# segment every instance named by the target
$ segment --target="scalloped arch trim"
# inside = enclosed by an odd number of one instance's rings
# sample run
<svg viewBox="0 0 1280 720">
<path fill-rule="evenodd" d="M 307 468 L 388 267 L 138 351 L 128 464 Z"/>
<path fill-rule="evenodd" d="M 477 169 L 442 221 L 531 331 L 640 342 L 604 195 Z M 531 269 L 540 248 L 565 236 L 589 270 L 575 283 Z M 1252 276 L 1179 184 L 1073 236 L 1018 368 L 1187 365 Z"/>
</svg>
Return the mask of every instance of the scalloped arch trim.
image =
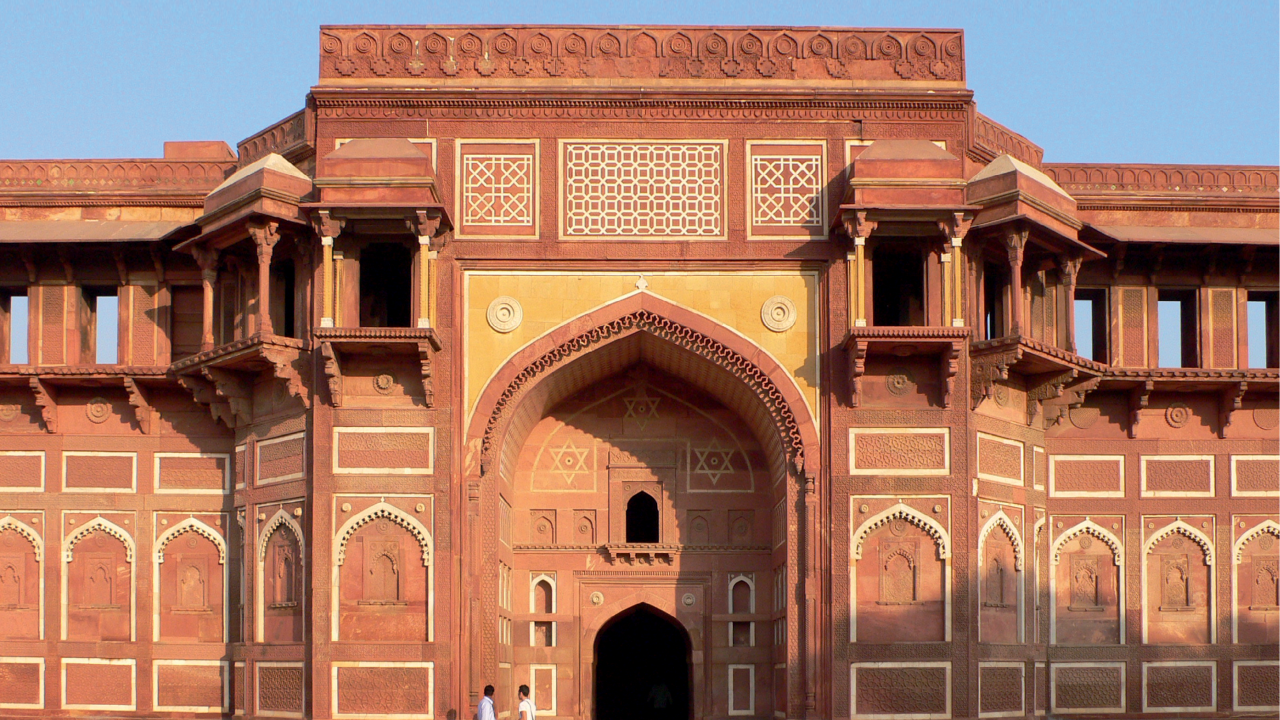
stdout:
<svg viewBox="0 0 1280 720">
<path fill-rule="evenodd" d="M 305 547 L 304 535 L 301 527 L 281 508 L 273 515 L 264 528 L 259 538 L 258 557 L 260 562 L 265 556 L 268 542 L 276 530 L 282 525 L 286 526 L 295 536 L 300 549 Z M 299 555 L 301 560 L 305 564 L 305 551 Z"/>
<path fill-rule="evenodd" d="M 1022 538 L 1012 521 L 1003 510 L 999 510 L 989 518 L 980 531 L 978 542 L 978 561 L 980 568 L 983 562 L 986 539 L 997 526 L 1001 527 L 1013 544 L 1015 559 L 1015 570 L 1022 571 L 1024 566 L 1024 550 Z"/>
<path fill-rule="evenodd" d="M 337 534 L 337 545 L 335 555 L 337 565 L 343 565 L 345 560 L 345 551 L 350 538 L 362 527 L 375 519 L 384 518 L 401 526 L 418 540 L 422 553 L 424 566 L 431 566 L 433 554 L 433 542 L 429 531 L 421 522 L 386 502 L 379 502 L 362 511 L 346 521 Z"/>
<path fill-rule="evenodd" d="M 33 545 L 36 562 L 43 562 L 43 541 L 35 530 L 11 515 L 0 518 L 0 532 L 11 529 L 27 539 Z"/>
<path fill-rule="evenodd" d="M 1122 544 L 1115 535 L 1090 520 L 1086 519 L 1064 532 L 1054 543 L 1051 554 L 1051 564 L 1056 565 L 1060 563 L 1061 552 L 1066 543 L 1082 534 L 1088 534 L 1104 542 L 1111 548 L 1115 564 L 1119 567 L 1124 567 Z"/>
<path fill-rule="evenodd" d="M 1280 539 L 1280 524 L 1273 520 L 1268 519 L 1248 531 L 1237 540 L 1234 547 L 1234 559 L 1236 563 L 1241 563 L 1243 550 L 1250 542 L 1263 534 L 1270 534 Z"/>
<path fill-rule="evenodd" d="M 1144 557 L 1151 552 L 1156 544 L 1174 534 L 1181 534 L 1199 545 L 1203 551 L 1206 565 L 1213 566 L 1214 552 L 1212 541 L 1202 532 L 1180 519 L 1156 531 L 1147 541 L 1144 546 L 1143 553 Z"/>
<path fill-rule="evenodd" d="M 854 534 L 853 549 L 854 560 L 861 560 L 864 542 L 870 534 L 880 527 L 896 519 L 901 519 L 919 528 L 935 540 L 938 550 L 938 558 L 945 560 L 951 558 L 949 534 L 937 521 L 902 503 L 898 503 L 864 522 Z"/>
<path fill-rule="evenodd" d="M 227 552 L 226 542 L 218 532 L 203 522 L 195 518 L 189 518 L 182 521 L 163 533 L 156 543 L 155 557 L 157 563 L 164 563 L 164 550 L 170 542 L 186 532 L 193 532 L 211 541 L 219 551 L 219 563 L 225 565 Z"/>
<path fill-rule="evenodd" d="M 133 540 L 126 530 L 99 516 L 81 526 L 64 541 L 63 550 L 63 560 L 68 563 L 72 561 L 74 548 L 82 540 L 90 534 L 96 531 L 101 531 L 121 541 L 126 549 L 126 562 L 133 563 L 135 548 Z"/>
</svg>

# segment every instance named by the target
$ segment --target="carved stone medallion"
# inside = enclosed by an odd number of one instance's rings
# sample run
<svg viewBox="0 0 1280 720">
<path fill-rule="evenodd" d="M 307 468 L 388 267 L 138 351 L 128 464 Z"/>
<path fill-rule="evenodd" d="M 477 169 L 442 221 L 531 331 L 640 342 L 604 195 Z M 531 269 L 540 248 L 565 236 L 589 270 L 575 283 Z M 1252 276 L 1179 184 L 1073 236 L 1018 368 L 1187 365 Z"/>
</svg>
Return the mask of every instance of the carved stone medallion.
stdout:
<svg viewBox="0 0 1280 720">
<path fill-rule="evenodd" d="M 909 369 L 904 367 L 893 368 L 886 378 L 887 387 L 890 393 L 896 396 L 903 396 L 913 391 L 916 387 L 916 383 L 913 375 Z"/>
<path fill-rule="evenodd" d="M 1173 402 L 1166 410 L 1165 416 L 1168 424 L 1174 428 L 1182 428 L 1190 421 L 1191 415 L 1190 409 L 1185 403 L 1177 402 Z"/>
<path fill-rule="evenodd" d="M 506 296 L 501 296 L 493 300 L 489 305 L 486 312 L 486 318 L 488 323 L 493 330 L 500 333 L 508 333 L 513 331 L 521 324 L 523 316 L 522 306 L 516 299 Z"/>
<path fill-rule="evenodd" d="M 89 401 L 86 407 L 86 415 L 90 421 L 96 424 L 100 424 L 106 421 L 111 414 L 111 406 L 103 397 L 95 397 Z"/>
<path fill-rule="evenodd" d="M 763 303 L 761 310 L 761 321 L 770 330 L 774 332 L 783 332 L 793 327 L 796 321 L 797 314 L 795 305 L 792 300 L 782 295 L 778 295 L 770 298 Z"/>
</svg>

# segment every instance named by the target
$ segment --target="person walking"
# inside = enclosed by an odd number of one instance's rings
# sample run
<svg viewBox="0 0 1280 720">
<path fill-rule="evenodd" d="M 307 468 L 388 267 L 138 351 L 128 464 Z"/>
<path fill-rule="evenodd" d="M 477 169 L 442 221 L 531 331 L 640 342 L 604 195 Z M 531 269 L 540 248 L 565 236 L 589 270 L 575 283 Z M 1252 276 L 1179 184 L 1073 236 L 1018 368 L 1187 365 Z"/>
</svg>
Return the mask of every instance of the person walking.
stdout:
<svg viewBox="0 0 1280 720">
<path fill-rule="evenodd" d="M 486 685 L 483 690 L 483 697 L 479 704 L 477 716 L 477 720 L 496 720 L 493 697 L 495 690 L 494 686 L 490 685 Z"/>
<path fill-rule="evenodd" d="M 519 702 L 518 711 L 518 720 L 535 720 L 536 714 L 534 704 L 530 697 L 530 691 L 528 685 L 520 685 L 518 689 Z"/>
</svg>

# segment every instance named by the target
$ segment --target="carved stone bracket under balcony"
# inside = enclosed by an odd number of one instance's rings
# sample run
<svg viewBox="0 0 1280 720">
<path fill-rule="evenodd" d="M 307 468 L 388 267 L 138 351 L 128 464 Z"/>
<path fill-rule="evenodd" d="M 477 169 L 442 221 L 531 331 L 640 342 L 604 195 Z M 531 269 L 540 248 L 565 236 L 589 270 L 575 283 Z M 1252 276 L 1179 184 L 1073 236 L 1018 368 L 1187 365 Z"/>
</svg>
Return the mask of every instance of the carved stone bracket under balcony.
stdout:
<svg viewBox="0 0 1280 720">
<path fill-rule="evenodd" d="M 212 416 L 232 428 L 253 422 L 255 382 L 265 372 L 283 385 L 287 395 L 306 409 L 311 405 L 307 347 L 302 340 L 266 334 L 256 334 L 248 338 L 225 344 L 183 359 L 173 364 L 172 369 L 179 381 L 193 396 L 197 403 L 208 405 Z"/>
<path fill-rule="evenodd" d="M 1218 400 L 1217 434 L 1222 438 L 1233 422 L 1235 413 L 1245 407 L 1245 394 L 1275 398 L 1280 391 L 1280 370 L 1272 368 L 1264 369 L 1210 369 L 1188 368 L 1150 369 L 1108 368 L 1101 379 L 1101 388 L 1105 390 L 1129 392 L 1129 437 L 1134 438 L 1144 410 L 1149 407 L 1151 393 L 1199 393 L 1215 395 Z"/>
<path fill-rule="evenodd" d="M 1068 403 L 1080 403 L 1086 393 L 1098 386 L 1095 381 L 1105 370 L 1105 366 L 1067 351 L 1021 335 L 1014 335 L 972 343 L 970 348 L 971 375 L 970 390 L 971 409 L 976 410 L 980 404 L 991 396 L 997 383 L 1009 379 L 1011 371 L 1023 377 L 1026 387 L 1026 421 L 1029 426 L 1043 411 L 1046 401 L 1062 400 L 1069 389 L 1075 394 L 1067 399 Z"/>
<path fill-rule="evenodd" d="M 862 401 L 862 379 L 865 373 L 867 357 L 873 355 L 889 355 L 898 357 L 921 356 L 933 356 L 938 358 L 943 407 L 951 408 L 955 377 L 959 370 L 959 361 L 963 351 L 963 346 L 969 335 L 969 329 L 961 327 L 925 326 L 873 326 L 852 328 L 844 346 L 848 354 L 848 377 L 851 407 L 858 407 Z"/>
<path fill-rule="evenodd" d="M 604 545 L 604 548 L 609 561 L 614 564 L 640 565 L 673 564 L 675 555 L 680 546 L 671 545 L 632 543 Z"/>
<path fill-rule="evenodd" d="M 58 433 L 58 416 L 57 393 L 51 386 L 38 377 L 32 377 L 29 382 L 36 404 L 40 410 L 42 422 L 46 432 L 53 434 Z"/>
<path fill-rule="evenodd" d="M 30 392 L 39 414 L 36 418 L 46 432 L 53 434 L 59 432 L 59 395 L 62 388 L 97 388 L 105 395 L 124 388 L 139 428 L 145 433 L 150 433 L 155 412 L 148 402 L 142 381 L 152 384 L 172 383 L 167 366 L 91 365 L 53 366 L 26 365 L 0 366 L 0 386 L 20 387 Z"/>
<path fill-rule="evenodd" d="M 439 337 L 433 328 L 315 328 L 313 333 L 321 359 L 321 370 L 324 374 L 331 404 L 339 408 L 343 402 L 343 367 L 349 357 L 362 355 L 399 358 L 417 363 L 425 407 L 434 407 L 433 355 L 442 348 Z"/>
</svg>

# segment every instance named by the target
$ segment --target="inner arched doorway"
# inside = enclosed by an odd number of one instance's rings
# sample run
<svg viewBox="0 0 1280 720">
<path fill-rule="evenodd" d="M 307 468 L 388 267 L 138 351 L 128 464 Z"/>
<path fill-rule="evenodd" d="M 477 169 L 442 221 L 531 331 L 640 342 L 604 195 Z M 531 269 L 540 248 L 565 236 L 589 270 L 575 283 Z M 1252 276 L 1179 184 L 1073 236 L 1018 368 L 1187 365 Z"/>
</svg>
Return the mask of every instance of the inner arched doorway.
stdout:
<svg viewBox="0 0 1280 720">
<path fill-rule="evenodd" d="M 688 720 L 691 716 L 691 645 L 688 632 L 675 620 L 646 604 L 640 604 L 621 613 L 609 621 L 597 635 L 595 645 L 595 674 L 594 703 L 596 720 Z"/>
</svg>

